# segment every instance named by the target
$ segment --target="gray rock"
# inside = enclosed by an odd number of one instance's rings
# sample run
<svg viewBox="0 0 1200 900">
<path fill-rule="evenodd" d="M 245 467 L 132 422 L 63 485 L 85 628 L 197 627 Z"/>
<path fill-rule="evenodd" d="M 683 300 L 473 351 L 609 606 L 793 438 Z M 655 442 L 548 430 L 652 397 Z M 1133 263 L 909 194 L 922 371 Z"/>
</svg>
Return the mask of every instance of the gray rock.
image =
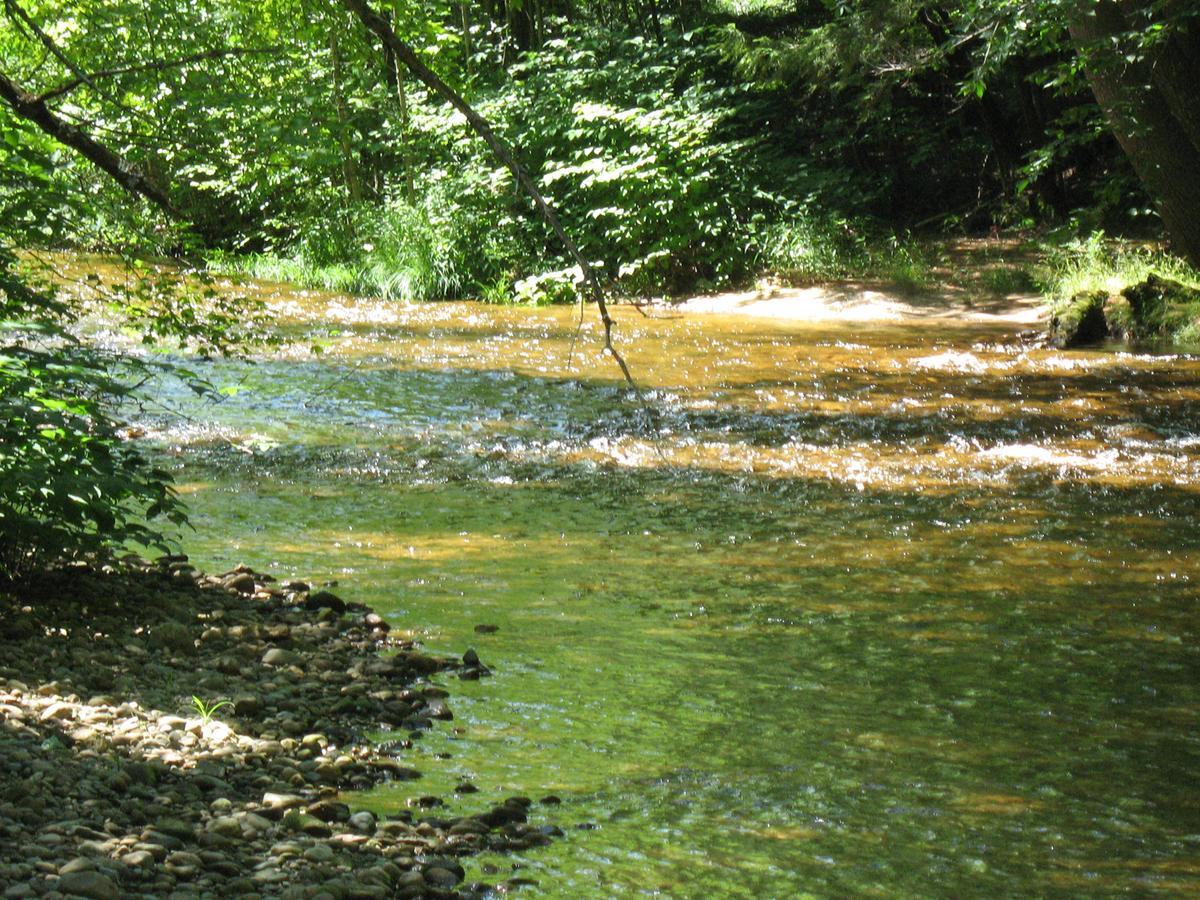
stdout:
<svg viewBox="0 0 1200 900">
<path fill-rule="evenodd" d="M 348 821 L 350 826 L 357 831 L 368 834 L 374 833 L 376 825 L 376 818 L 374 814 L 368 811 L 361 811 L 350 816 Z"/>
<path fill-rule="evenodd" d="M 128 867 L 139 869 L 151 869 L 154 865 L 154 856 L 150 852 L 143 850 L 134 850 L 121 858 L 121 861 Z"/>
<path fill-rule="evenodd" d="M 94 859 L 87 857 L 78 857 L 69 861 L 59 868 L 58 873 L 60 876 L 83 871 L 95 871 L 98 867 Z"/>
<path fill-rule="evenodd" d="M 268 811 L 284 811 L 306 805 L 308 801 L 299 795 L 268 792 L 263 794 L 262 805 Z"/>
<path fill-rule="evenodd" d="M 263 664 L 273 666 L 281 666 L 298 665 L 303 662 L 303 657 L 299 654 L 285 649 L 276 647 L 269 650 L 264 654 L 261 660 Z"/>
<path fill-rule="evenodd" d="M 306 860 L 316 863 L 325 863 L 333 860 L 335 856 L 334 852 L 327 844 L 316 844 L 305 851 L 303 855 Z"/>
<path fill-rule="evenodd" d="M 39 718 L 44 721 L 69 718 L 73 717 L 74 713 L 74 707 L 70 704 L 60 701 L 56 701 L 45 708 L 40 714 Z"/>
<path fill-rule="evenodd" d="M 85 897 L 94 900 L 118 900 L 122 895 L 116 883 L 109 877 L 97 871 L 91 870 L 70 872 L 59 879 L 55 886 L 58 891 L 69 896 Z"/>
<path fill-rule="evenodd" d="M 242 826 L 240 820 L 233 816 L 221 816 L 210 820 L 207 826 L 207 831 L 226 837 L 239 840 L 242 836 Z"/>
</svg>

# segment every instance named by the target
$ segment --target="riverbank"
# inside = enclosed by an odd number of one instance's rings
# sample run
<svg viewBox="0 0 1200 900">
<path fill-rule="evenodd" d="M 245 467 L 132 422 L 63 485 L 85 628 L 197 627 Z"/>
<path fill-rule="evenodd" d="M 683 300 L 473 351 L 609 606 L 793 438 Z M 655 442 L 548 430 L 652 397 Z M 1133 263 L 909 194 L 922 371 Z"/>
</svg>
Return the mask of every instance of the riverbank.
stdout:
<svg viewBox="0 0 1200 900">
<path fill-rule="evenodd" d="M 1049 318 L 1044 298 L 1031 294 L 1016 294 L 982 298 L 947 289 L 909 290 L 893 285 L 846 282 L 797 287 L 773 287 L 692 297 L 670 306 L 673 310 L 693 314 L 730 314 L 799 322 L 837 321 L 844 322 L 884 322 L 930 320 L 971 323 L 1006 323 L 1023 326 L 1035 326 L 1043 323 Z"/>
<path fill-rule="evenodd" d="M 428 815 L 443 802 L 414 790 L 406 808 L 379 820 L 372 812 L 352 812 L 338 791 L 418 779 L 421 773 L 405 764 L 403 751 L 436 721 L 453 718 L 437 676 L 476 679 L 490 673 L 471 649 L 460 660 L 426 655 L 411 641 L 393 639 L 387 622 L 368 608 L 299 582 L 278 583 L 243 566 L 217 577 L 197 573 L 182 556 L 101 572 L 79 569 L 56 572 L 20 592 L 0 592 L 0 835 L 0 881 L 6 897 L 262 896 L 298 898 L 461 897 L 517 887 L 521 878 L 495 884 L 467 883 L 459 858 L 479 852 L 519 850 L 549 842 L 557 827 L 528 824 L 529 799 L 516 797 L 467 817 Z M 368 734 L 401 731 L 404 739 L 372 744 Z"/>
</svg>

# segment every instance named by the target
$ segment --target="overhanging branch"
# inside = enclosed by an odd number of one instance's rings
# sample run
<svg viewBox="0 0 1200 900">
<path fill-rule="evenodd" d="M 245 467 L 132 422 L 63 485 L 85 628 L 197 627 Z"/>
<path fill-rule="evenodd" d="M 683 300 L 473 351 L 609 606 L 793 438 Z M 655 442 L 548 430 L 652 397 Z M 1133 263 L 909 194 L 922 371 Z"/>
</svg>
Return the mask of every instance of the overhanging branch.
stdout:
<svg viewBox="0 0 1200 900">
<path fill-rule="evenodd" d="M 160 71 L 173 68 L 178 68 L 196 62 L 233 56 L 280 53 L 280 48 L 223 48 L 192 54 L 178 59 L 159 61 L 95 71 L 87 73 L 86 77 L 82 74 L 40 94 L 37 99 L 44 102 L 57 98 L 70 92 L 85 84 L 93 84 L 95 80 L 123 75 L 149 71 Z"/>
<path fill-rule="evenodd" d="M 152 202 L 173 219 L 182 220 L 182 215 L 174 206 L 167 194 L 133 164 L 94 139 L 84 130 L 61 119 L 43 101 L 17 84 L 0 71 L 0 98 L 20 117 L 33 123 L 44 132 L 82 155 L 111 177 L 126 190 Z"/>
<path fill-rule="evenodd" d="M 596 303 L 604 328 L 606 352 L 612 355 L 628 384 L 636 391 L 637 386 L 624 359 L 612 344 L 613 322 L 605 300 L 604 291 L 594 270 L 563 226 L 559 218 L 507 144 L 494 132 L 489 123 L 456 92 L 422 62 L 414 50 L 397 35 L 385 18 L 372 10 L 364 0 L 340 0 L 343 6 L 358 17 L 368 30 L 375 34 L 394 55 L 419 80 L 449 103 L 464 116 L 472 129 L 487 145 L 497 159 L 511 172 L 520 188 L 531 198 L 538 212 L 580 268 L 591 300 Z"/>
</svg>

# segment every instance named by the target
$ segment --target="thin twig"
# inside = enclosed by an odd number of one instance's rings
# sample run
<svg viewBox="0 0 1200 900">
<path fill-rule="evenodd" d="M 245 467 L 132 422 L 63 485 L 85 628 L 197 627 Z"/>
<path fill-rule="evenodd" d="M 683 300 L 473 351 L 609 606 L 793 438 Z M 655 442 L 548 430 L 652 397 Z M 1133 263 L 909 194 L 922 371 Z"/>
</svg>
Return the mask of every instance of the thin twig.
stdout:
<svg viewBox="0 0 1200 900">
<path fill-rule="evenodd" d="M 171 68 L 178 68 L 196 62 L 231 56 L 237 56 L 281 53 L 281 48 L 222 48 L 193 54 L 173 60 L 164 60 L 103 70 L 93 71 L 85 76 L 81 74 L 74 78 L 40 94 L 37 99 L 43 102 L 60 97 L 84 84 L 88 84 L 94 88 L 94 81 L 98 79 L 149 71 L 159 71 Z"/>
</svg>

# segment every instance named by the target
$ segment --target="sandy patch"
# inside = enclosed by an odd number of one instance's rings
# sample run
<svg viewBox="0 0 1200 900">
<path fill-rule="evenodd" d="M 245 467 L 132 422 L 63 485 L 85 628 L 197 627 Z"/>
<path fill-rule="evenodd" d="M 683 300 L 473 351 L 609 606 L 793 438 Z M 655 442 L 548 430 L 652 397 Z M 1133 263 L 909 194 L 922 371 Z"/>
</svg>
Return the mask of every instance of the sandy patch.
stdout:
<svg viewBox="0 0 1200 900">
<path fill-rule="evenodd" d="M 1032 296 L 978 297 L 953 289 L 906 289 L 888 286 L 853 283 L 836 283 L 792 288 L 781 287 L 692 297 L 672 305 L 673 309 L 681 312 L 743 315 L 793 321 L 831 321 L 854 322 L 926 320 L 972 323 L 1010 323 L 1016 325 L 1037 325 L 1047 317 L 1040 297 Z"/>
</svg>

